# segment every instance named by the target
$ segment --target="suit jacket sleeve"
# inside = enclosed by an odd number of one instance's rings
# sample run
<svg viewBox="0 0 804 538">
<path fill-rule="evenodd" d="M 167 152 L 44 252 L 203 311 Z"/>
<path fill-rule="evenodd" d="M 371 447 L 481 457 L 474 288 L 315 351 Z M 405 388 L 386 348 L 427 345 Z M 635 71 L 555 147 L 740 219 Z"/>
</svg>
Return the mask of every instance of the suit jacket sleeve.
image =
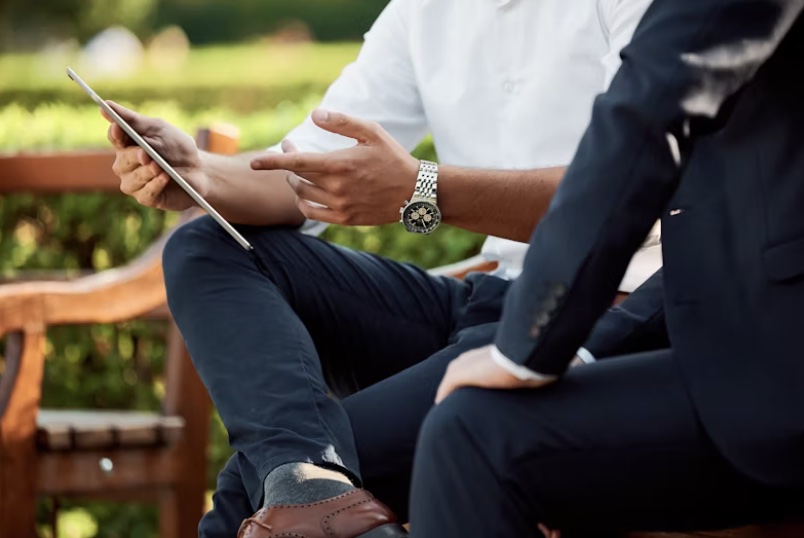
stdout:
<svg viewBox="0 0 804 538">
<path fill-rule="evenodd" d="M 687 156 L 697 137 L 714 130 L 727 118 L 729 102 L 772 54 L 802 11 L 804 0 L 656 0 L 643 17 L 630 44 L 622 52 L 623 62 L 608 91 L 596 99 L 590 123 L 570 167 L 551 204 L 549 212 L 533 233 L 523 273 L 509 289 L 495 343 L 504 356 L 541 374 L 561 375 L 603 311 L 610 305 L 630 259 L 675 192 Z"/>
<path fill-rule="evenodd" d="M 669 342 L 664 313 L 664 294 L 662 270 L 659 270 L 631 294 L 620 304 L 609 309 L 596 323 L 584 346 L 597 360 L 609 357 L 660 349 L 669 347 Z"/>
</svg>

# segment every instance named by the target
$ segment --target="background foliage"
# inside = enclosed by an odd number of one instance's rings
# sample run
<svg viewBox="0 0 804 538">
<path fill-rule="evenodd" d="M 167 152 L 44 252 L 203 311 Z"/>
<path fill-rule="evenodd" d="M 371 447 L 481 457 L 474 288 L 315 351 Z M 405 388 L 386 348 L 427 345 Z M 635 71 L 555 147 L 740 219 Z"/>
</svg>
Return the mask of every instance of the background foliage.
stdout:
<svg viewBox="0 0 804 538">
<path fill-rule="evenodd" d="M 83 40 L 112 24 L 124 24 L 129 28 L 143 35 L 150 31 L 158 5 L 158 0 L 40 0 L 33 2 L 22 0 L 0 0 L 0 18 L 3 22 L 3 38 L 7 45 L 14 42 L 26 46 L 31 46 L 44 35 L 55 37 L 75 37 Z"/>
<path fill-rule="evenodd" d="M 33 48 L 44 38 L 74 37 L 84 42 L 99 31 L 111 25 L 124 25 L 143 39 L 150 37 L 155 30 L 167 24 L 178 25 L 184 29 L 194 44 L 203 44 L 240 41 L 290 27 L 298 30 L 300 26 L 317 41 L 330 41 L 359 40 L 386 4 L 383 0 L 235 0 L 0 0 L 0 45 Z"/>
<path fill-rule="evenodd" d="M 167 22 L 176 23 L 182 26 L 195 43 L 205 43 L 229 41 L 260 34 L 267 30 L 277 30 L 295 21 L 303 22 L 317 41 L 328 41 L 359 38 L 375 19 L 387 2 L 380 0 L 297 0 L 290 2 L 283 0 L 243 0 L 224 2 L 220 0 L 163 0 L 156 17 L 157 24 Z M 214 19 L 215 25 L 209 24 Z"/>
<path fill-rule="evenodd" d="M 195 48 L 181 69 L 163 73 L 146 67 L 128 79 L 99 81 L 96 89 L 149 115 L 160 116 L 193 133 L 200 126 L 224 120 L 239 127 L 243 150 L 265 147 L 277 141 L 317 103 L 324 88 L 357 53 L 356 44 L 265 45 L 261 44 Z M 136 257 L 174 222 L 176 216 L 141 207 L 123 196 L 92 194 L 39 197 L 22 194 L 0 198 L 0 277 L 10 277 L 23 270 L 67 269 L 76 273 L 122 265 Z M 110 408 L 157 409 L 164 392 L 164 328 L 160 323 L 140 321 L 122 324 L 52 330 L 49 335 L 43 405 L 52 408 Z M 34 54 L 0 55 L 0 152 L 80 149 L 106 147 L 104 120 L 63 75 L 62 62 L 52 71 L 49 58 Z M 483 237 L 447 227 L 428 237 L 417 237 L 403 231 L 398 224 L 374 228 L 328 228 L 324 237 L 342 244 L 430 267 L 462 259 L 476 253 Z M 62 538 L 104 537 L 141 538 L 155 536 L 155 509 L 147 506 L 66 502 L 60 521 Z M 215 416 L 208 468 L 197 470 L 207 475 L 210 488 L 214 487 L 214 477 L 229 453 L 225 433 Z M 432 145 L 426 140 L 416 151 L 418 156 L 434 158 Z M 49 504 L 41 504 L 42 522 L 48 520 Z"/>
<path fill-rule="evenodd" d="M 248 45 L 209 46 L 194 48 L 178 68 L 160 63 L 156 53 L 146 56 L 140 69 L 128 76 L 91 78 L 93 89 L 106 98 L 138 104 L 150 101 L 171 102 L 186 113 L 213 110 L 218 116 L 233 111 L 254 115 L 257 110 L 292 104 L 321 95 L 331 81 L 337 77 L 344 65 L 356 57 L 359 47 L 357 43 L 334 43 L 323 45 L 312 43 L 284 44 L 262 42 Z M 0 106 L 13 103 L 28 110 L 47 104 L 82 106 L 87 104 L 86 94 L 66 79 L 64 66 L 74 66 L 83 77 L 89 78 L 81 68 L 82 57 L 74 50 L 68 49 L 47 54 L 22 53 L 0 56 Z M 270 128 L 269 121 L 263 124 Z"/>
</svg>

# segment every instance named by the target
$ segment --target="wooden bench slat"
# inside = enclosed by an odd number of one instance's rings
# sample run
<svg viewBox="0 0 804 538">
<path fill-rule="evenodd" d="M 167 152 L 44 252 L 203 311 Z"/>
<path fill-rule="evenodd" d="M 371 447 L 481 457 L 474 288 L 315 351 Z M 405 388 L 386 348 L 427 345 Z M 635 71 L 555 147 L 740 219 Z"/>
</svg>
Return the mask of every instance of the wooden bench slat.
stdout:
<svg viewBox="0 0 804 538">
<path fill-rule="evenodd" d="M 184 420 L 180 417 L 150 413 L 115 411 L 47 410 L 40 410 L 37 421 L 37 443 L 40 449 L 47 451 L 69 450 L 73 449 L 82 450 L 171 445 L 179 439 L 184 427 Z"/>
<path fill-rule="evenodd" d="M 119 191 L 120 182 L 111 169 L 116 155 L 108 148 L 103 150 L 66 152 L 45 152 L 8 154 L 0 155 L 0 194 L 8 194 L 22 192 L 42 194 L 61 194 L 67 191 L 74 192 L 83 192 L 98 191 L 114 193 Z"/>
</svg>

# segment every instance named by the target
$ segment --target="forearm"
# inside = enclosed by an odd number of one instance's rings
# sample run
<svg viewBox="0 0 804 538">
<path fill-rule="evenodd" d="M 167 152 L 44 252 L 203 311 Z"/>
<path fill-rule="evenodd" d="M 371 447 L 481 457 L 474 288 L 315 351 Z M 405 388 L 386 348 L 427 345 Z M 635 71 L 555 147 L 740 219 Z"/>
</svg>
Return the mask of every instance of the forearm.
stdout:
<svg viewBox="0 0 804 538">
<path fill-rule="evenodd" d="M 545 213 L 566 169 L 562 167 L 528 170 L 493 171 L 489 170 L 469 169 L 444 165 L 439 167 L 439 189 L 438 200 L 444 222 L 467 230 L 523 242 L 528 241 L 536 225 Z"/>
<path fill-rule="evenodd" d="M 202 168 L 210 180 L 206 194 L 207 201 L 225 218 L 233 223 L 259 226 L 282 225 L 296 226 L 301 224 L 304 219 L 295 202 L 295 194 L 286 181 L 287 172 L 278 170 L 274 171 L 256 171 L 251 169 L 250 163 L 253 158 L 265 152 L 260 151 L 241 154 L 233 157 L 218 155 L 202 152 Z"/>
</svg>

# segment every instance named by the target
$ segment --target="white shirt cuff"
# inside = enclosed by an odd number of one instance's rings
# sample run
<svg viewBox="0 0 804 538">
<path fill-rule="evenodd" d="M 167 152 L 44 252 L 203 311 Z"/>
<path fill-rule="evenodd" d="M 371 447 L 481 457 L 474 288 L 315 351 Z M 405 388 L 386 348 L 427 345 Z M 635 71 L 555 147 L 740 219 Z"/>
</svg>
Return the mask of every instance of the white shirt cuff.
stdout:
<svg viewBox="0 0 804 538">
<path fill-rule="evenodd" d="M 521 380 L 554 380 L 558 376 L 541 374 L 521 365 L 515 363 L 502 354 L 496 346 L 492 346 L 491 350 L 492 358 L 494 362 L 516 377 Z"/>
<path fill-rule="evenodd" d="M 596 359 L 586 348 L 580 347 L 576 353 L 577 357 L 586 364 L 591 364 L 597 361 Z"/>
</svg>

